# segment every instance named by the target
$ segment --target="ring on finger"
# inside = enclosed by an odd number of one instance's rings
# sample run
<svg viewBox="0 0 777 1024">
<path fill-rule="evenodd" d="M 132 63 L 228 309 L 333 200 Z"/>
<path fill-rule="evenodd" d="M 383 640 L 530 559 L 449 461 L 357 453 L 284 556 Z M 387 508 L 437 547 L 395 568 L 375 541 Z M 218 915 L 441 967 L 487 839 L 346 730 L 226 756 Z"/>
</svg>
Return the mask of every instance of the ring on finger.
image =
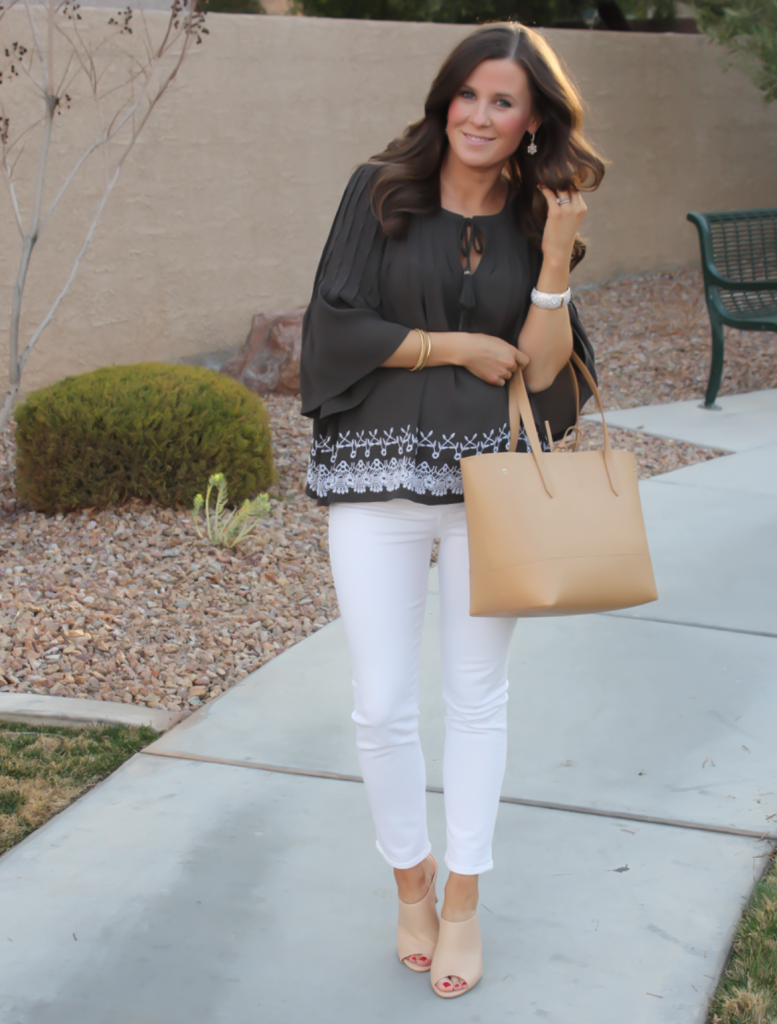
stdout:
<svg viewBox="0 0 777 1024">
<path fill-rule="evenodd" d="M 563 205 L 571 202 L 571 198 L 569 196 L 562 198 L 557 196 L 556 201 L 558 205 Z"/>
</svg>

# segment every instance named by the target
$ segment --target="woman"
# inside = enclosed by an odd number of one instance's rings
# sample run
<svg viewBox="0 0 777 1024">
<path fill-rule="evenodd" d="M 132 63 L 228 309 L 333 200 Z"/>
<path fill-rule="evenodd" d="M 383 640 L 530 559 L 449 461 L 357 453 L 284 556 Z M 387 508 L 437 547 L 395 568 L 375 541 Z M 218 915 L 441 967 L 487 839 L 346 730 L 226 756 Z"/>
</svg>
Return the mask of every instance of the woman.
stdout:
<svg viewBox="0 0 777 1024">
<path fill-rule="evenodd" d="M 301 378 L 302 412 L 314 419 L 307 492 L 330 509 L 330 557 L 352 664 L 358 754 L 382 854 L 394 869 L 399 895 L 398 957 L 412 971 L 429 971 L 436 995 L 456 997 L 474 987 L 482 972 L 477 910 L 479 873 L 492 868 L 491 845 L 505 764 L 508 651 L 515 619 L 469 617 L 468 550 L 459 459 L 470 454 L 507 450 L 510 438 L 506 383 L 521 366 L 538 421 L 559 437 L 574 420 L 572 383 L 566 367 L 574 346 L 592 369 L 592 353 L 569 299 L 568 274 L 585 253 L 578 231 L 586 209 L 579 189 L 599 186 L 604 165 L 583 139 L 580 99 L 542 37 L 515 23 L 478 28 L 455 48 L 439 71 L 426 101 L 425 116 L 351 177 L 324 250 L 303 328 Z M 417 731 L 420 644 L 431 547 L 439 537 L 442 668 L 447 715 L 443 766 L 449 874 L 440 919 L 436 909 L 436 871 L 426 828 L 425 768 Z"/>
</svg>

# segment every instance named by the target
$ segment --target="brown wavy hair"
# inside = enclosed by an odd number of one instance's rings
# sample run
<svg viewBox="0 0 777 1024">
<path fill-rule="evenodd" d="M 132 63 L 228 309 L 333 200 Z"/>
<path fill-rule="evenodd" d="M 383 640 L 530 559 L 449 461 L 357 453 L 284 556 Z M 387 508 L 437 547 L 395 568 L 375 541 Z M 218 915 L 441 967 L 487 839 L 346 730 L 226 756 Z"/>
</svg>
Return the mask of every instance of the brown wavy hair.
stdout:
<svg viewBox="0 0 777 1024">
<path fill-rule="evenodd" d="M 484 60 L 512 60 L 527 72 L 534 112 L 542 118 L 535 140 L 538 151 L 533 157 L 526 152 L 527 134 L 507 161 L 503 173 L 513 189 L 512 210 L 516 223 L 533 244 L 540 248 L 548 207 L 536 186 L 540 182 L 552 190 L 592 191 L 600 185 L 604 175 L 604 162 L 583 136 L 583 110 L 580 96 L 550 46 L 538 33 L 518 23 L 488 24 L 473 31 L 454 48 L 439 70 L 425 102 L 423 119 L 409 125 L 401 137 L 394 139 L 384 151 L 370 158 L 379 167 L 372 179 L 371 203 L 384 233 L 391 238 L 404 238 L 411 215 L 431 215 L 440 208 L 439 172 L 448 144 L 445 130 L 449 105 L 471 72 Z M 585 255 L 585 244 L 579 235 L 575 241 L 570 267 L 576 266 Z"/>
</svg>

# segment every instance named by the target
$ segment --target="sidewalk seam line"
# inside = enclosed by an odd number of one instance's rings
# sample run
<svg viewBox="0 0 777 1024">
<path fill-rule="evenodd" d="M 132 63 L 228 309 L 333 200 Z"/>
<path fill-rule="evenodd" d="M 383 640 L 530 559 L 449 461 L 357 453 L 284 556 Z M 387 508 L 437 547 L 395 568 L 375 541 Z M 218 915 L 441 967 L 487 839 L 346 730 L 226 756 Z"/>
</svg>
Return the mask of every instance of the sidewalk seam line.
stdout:
<svg viewBox="0 0 777 1024">
<path fill-rule="evenodd" d="M 595 613 L 605 617 L 624 619 L 635 622 L 645 621 L 691 628 L 695 628 L 726 632 L 777 639 L 777 633 L 743 629 L 700 623 L 689 622 L 637 615 L 628 615 L 619 611 Z"/>
<path fill-rule="evenodd" d="M 736 836 L 777 842 L 777 835 L 767 831 L 763 833 L 757 831 L 636 814 L 631 812 L 613 811 L 517 797 L 501 796 L 499 802 L 509 804 L 610 818 L 614 819 Z M 356 775 L 297 768 L 233 759 L 220 758 L 184 752 L 155 750 L 147 748 L 137 752 L 145 755 L 247 768 L 267 772 L 358 783 L 363 783 L 363 778 Z M 442 795 L 444 790 L 440 787 L 427 786 L 425 792 Z"/>
</svg>

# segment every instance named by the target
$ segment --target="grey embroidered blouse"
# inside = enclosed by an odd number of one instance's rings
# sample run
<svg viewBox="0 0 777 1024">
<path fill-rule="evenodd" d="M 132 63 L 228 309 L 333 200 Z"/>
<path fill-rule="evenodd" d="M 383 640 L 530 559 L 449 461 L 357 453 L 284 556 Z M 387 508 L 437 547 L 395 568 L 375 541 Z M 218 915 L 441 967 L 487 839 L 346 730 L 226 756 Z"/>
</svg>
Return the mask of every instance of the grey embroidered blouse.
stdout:
<svg viewBox="0 0 777 1024">
<path fill-rule="evenodd" d="M 515 344 L 529 309 L 530 293 L 539 275 L 542 255 L 515 226 L 510 197 L 501 213 L 469 219 L 441 208 L 432 216 L 411 216 L 407 235 L 399 241 L 385 237 L 371 209 L 369 182 L 376 167 L 364 164 L 353 174 L 347 186 L 317 270 L 312 297 L 303 322 L 301 364 L 302 413 L 314 421 L 306 491 L 322 505 L 345 501 L 382 501 L 401 497 L 428 505 L 463 501 L 460 459 L 467 455 L 508 450 L 510 436 L 506 388 L 487 384 L 461 366 L 445 365 L 412 372 L 381 366 L 414 326 L 433 332 L 464 330 L 488 334 Z M 556 437 L 575 421 L 572 383 L 566 369 L 547 391 L 531 396 L 539 431 L 547 419 Z M 576 350 L 593 372 L 593 353 L 573 304 L 569 306 Z M 461 258 L 473 245 L 483 252 L 475 272 L 467 274 Z M 580 381 L 581 403 L 591 395 L 584 381 Z M 522 429 L 518 450 L 528 450 Z"/>
</svg>

